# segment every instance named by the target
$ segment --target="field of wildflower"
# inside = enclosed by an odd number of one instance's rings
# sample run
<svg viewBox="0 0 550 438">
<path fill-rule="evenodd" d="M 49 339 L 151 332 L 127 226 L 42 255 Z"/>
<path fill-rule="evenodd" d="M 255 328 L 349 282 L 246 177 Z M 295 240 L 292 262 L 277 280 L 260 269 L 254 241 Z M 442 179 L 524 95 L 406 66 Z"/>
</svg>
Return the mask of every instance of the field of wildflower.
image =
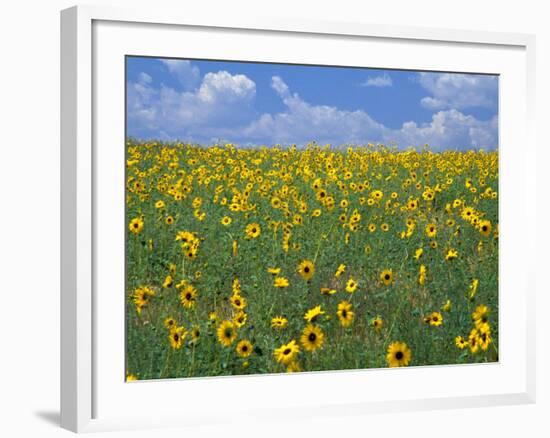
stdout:
<svg viewBox="0 0 550 438">
<path fill-rule="evenodd" d="M 498 361 L 498 152 L 402 150 L 370 145 L 336 149 L 328 146 L 239 148 L 233 146 L 127 141 L 126 350 L 127 380 L 330 370 L 491 362 Z"/>
</svg>

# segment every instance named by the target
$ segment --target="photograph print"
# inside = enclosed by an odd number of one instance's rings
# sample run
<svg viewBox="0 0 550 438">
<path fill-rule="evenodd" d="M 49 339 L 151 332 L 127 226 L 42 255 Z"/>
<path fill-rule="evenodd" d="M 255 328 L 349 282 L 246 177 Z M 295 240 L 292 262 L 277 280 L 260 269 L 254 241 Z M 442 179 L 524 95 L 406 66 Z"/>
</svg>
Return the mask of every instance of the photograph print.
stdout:
<svg viewBox="0 0 550 438">
<path fill-rule="evenodd" d="M 493 363 L 498 361 L 499 134 L 498 75 L 368 68 L 126 56 L 125 75 L 126 98 L 125 181 L 126 243 L 125 254 L 126 381 L 177 378 Z"/>
</svg>

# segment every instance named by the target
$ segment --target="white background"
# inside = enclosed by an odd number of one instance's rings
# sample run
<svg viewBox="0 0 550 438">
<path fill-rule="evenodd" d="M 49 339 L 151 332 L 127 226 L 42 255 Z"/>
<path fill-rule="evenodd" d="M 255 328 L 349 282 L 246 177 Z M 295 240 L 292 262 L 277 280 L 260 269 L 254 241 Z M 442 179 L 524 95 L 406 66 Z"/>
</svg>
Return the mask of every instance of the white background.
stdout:
<svg viewBox="0 0 550 438">
<path fill-rule="evenodd" d="M 0 355 L 0 434 L 7 437 L 28 436 L 50 437 L 70 434 L 57 428 L 59 395 L 59 50 L 59 9 L 70 6 L 72 2 L 57 0 L 48 1 L 28 0 L 3 7 L 0 25 L 2 57 L 0 68 L 1 164 L 0 173 L 1 203 L 0 275 L 2 349 Z M 544 167 L 550 158 L 546 138 L 550 69 L 550 32 L 542 2 L 528 1 L 507 5 L 503 2 L 462 0 L 451 4 L 439 1 L 354 2 L 350 1 L 302 2 L 279 0 L 271 2 L 207 1 L 200 9 L 230 17 L 242 14 L 365 22 L 537 33 L 537 124 L 539 140 L 539 200 L 548 199 L 549 173 Z M 222 436 L 289 436 L 310 435 L 335 437 L 353 433 L 363 436 L 379 434 L 411 437 L 441 434 L 452 437 L 473 433 L 486 436 L 526 435 L 538 429 L 547 433 L 546 412 L 550 410 L 550 395 L 547 310 L 550 306 L 548 282 L 543 276 L 547 270 L 549 238 L 543 219 L 550 211 L 546 205 L 539 201 L 538 295 L 538 403 L 528 406 L 374 415 L 365 417 L 315 418 L 305 421 L 282 419 L 280 424 L 243 424 L 224 428 Z M 213 426 L 178 432 L 193 436 L 220 436 L 222 432 Z M 159 431 L 111 433 L 107 436 L 160 436 Z M 145 4 L 149 2 L 133 0 L 95 3 L 131 5 Z M 156 0 L 154 5 L 175 7 L 185 2 Z"/>
</svg>

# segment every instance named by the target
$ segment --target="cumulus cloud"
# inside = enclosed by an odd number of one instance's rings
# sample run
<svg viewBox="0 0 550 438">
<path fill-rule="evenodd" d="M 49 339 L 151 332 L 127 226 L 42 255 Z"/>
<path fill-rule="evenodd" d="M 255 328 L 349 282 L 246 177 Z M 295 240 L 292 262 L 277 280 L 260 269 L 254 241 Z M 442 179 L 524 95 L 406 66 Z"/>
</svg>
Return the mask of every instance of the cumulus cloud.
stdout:
<svg viewBox="0 0 550 438">
<path fill-rule="evenodd" d="M 393 82 L 390 76 L 386 73 L 382 75 L 373 77 L 369 77 L 362 83 L 359 85 L 366 87 L 389 87 L 393 85 Z"/>
<path fill-rule="evenodd" d="M 198 67 L 191 64 L 190 60 L 166 59 L 161 59 L 161 62 L 167 67 L 168 71 L 176 77 L 182 87 L 186 90 L 191 90 L 195 88 L 200 81 L 200 71 Z"/>
<path fill-rule="evenodd" d="M 280 77 L 274 75 L 271 85 L 280 97 L 287 108 L 284 112 L 273 114 L 264 114 L 242 130 L 242 137 L 249 141 L 269 139 L 273 142 L 302 144 L 315 140 L 320 143 L 329 143 L 333 145 L 376 143 L 395 144 L 402 148 L 410 146 L 421 147 L 428 143 L 435 151 L 446 148 L 466 149 L 483 147 L 489 149 L 497 147 L 497 118 L 487 121 L 480 121 L 455 109 L 436 112 L 429 123 L 418 124 L 413 121 L 406 122 L 398 129 L 391 129 L 373 119 L 367 112 L 360 110 L 353 111 L 341 110 L 335 107 L 323 105 L 312 105 L 305 101 L 296 93 L 291 93 L 288 87 Z"/>
<path fill-rule="evenodd" d="M 449 109 L 462 109 L 479 107 L 493 109 L 497 108 L 498 90 L 498 80 L 497 76 L 465 74 L 443 73 L 419 73 L 418 79 L 419 83 L 430 94 L 421 99 L 421 105 L 430 110 Z"/>
<path fill-rule="evenodd" d="M 479 120 L 445 104 L 425 124 L 409 121 L 394 130 L 379 122 L 364 110 L 344 110 L 328 105 L 315 105 L 306 101 L 297 93 L 293 92 L 280 76 L 272 76 L 270 87 L 284 105 L 284 109 L 276 113 L 257 113 L 254 108 L 257 84 L 245 75 L 219 71 L 206 74 L 193 91 L 181 91 L 161 84 L 156 86 L 150 76 L 143 72 L 134 83 L 129 81 L 127 91 L 129 134 L 138 137 L 150 137 L 152 132 L 164 139 L 177 139 L 207 143 L 215 139 L 221 139 L 245 145 L 258 144 L 305 144 L 311 141 L 336 146 L 372 143 L 394 144 L 401 148 L 412 146 L 421 147 L 427 143 L 434 151 L 449 148 L 463 149 L 478 148 L 495 149 L 498 145 L 498 121 L 496 116 L 486 121 Z M 449 100 L 449 96 L 438 93 L 432 99 Z"/>
<path fill-rule="evenodd" d="M 432 116 L 432 120 L 428 123 L 418 124 L 413 121 L 405 122 L 399 130 L 390 130 L 385 133 L 386 143 L 394 143 L 400 145 L 410 145 L 418 147 L 427 144 L 431 146 L 433 150 L 482 148 L 493 149 L 498 146 L 498 120 L 496 116 L 488 121 L 481 121 L 470 115 L 466 115 L 455 109 L 438 111 Z"/>
<path fill-rule="evenodd" d="M 226 71 L 220 71 L 216 73 L 209 73 L 204 76 L 199 86 L 193 91 L 180 91 L 162 84 L 157 89 L 146 76 L 140 75 L 136 82 L 130 82 L 127 89 L 128 119 L 134 129 L 128 134 L 136 136 L 143 136 L 152 131 L 161 132 L 166 136 L 171 138 L 200 139 L 224 136 L 228 131 L 228 127 L 237 124 L 242 124 L 254 116 L 251 104 L 256 92 L 256 86 L 254 82 L 244 75 L 232 75 Z"/>
<path fill-rule="evenodd" d="M 279 76 L 273 76 L 271 85 L 286 106 L 286 111 L 275 114 L 264 114 L 247 126 L 243 131 L 244 138 L 251 140 L 273 139 L 273 142 L 286 144 L 291 143 L 303 144 L 315 140 L 319 142 L 339 145 L 343 143 L 357 143 L 367 141 L 369 137 L 380 137 L 384 127 L 375 121 L 365 111 L 344 111 L 332 106 L 322 105 L 312 105 L 305 101 L 296 93 L 291 93 L 286 83 Z"/>
</svg>

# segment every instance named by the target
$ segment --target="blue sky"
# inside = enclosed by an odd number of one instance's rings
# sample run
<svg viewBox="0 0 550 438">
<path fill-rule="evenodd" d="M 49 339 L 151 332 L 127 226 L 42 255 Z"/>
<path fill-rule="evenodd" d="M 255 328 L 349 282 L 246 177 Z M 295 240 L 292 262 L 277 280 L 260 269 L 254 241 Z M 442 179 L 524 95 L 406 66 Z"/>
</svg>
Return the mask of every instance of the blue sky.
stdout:
<svg viewBox="0 0 550 438">
<path fill-rule="evenodd" d="M 494 149 L 498 147 L 498 76 L 356 68 L 257 63 L 205 61 L 194 60 L 127 57 L 127 136 L 143 139 L 177 140 L 208 144 L 221 141 L 243 145 L 305 144 L 311 141 L 338 146 L 351 144 L 382 143 L 405 148 L 410 146 L 421 147 L 427 143 L 433 150 L 454 149 Z"/>
</svg>

